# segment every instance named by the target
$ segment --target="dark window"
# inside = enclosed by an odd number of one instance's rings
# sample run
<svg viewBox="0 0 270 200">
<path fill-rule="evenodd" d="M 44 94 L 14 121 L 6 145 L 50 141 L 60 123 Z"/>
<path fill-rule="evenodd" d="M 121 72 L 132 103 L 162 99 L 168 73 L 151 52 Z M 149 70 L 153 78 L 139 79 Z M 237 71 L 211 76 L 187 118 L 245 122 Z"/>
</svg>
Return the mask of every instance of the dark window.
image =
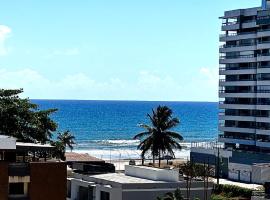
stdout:
<svg viewBox="0 0 270 200">
<path fill-rule="evenodd" d="M 110 200 L 110 194 L 107 192 L 101 191 L 101 200 Z"/>
<path fill-rule="evenodd" d="M 9 186 L 9 194 L 12 195 L 23 195 L 24 193 L 24 183 L 10 183 Z"/>
</svg>

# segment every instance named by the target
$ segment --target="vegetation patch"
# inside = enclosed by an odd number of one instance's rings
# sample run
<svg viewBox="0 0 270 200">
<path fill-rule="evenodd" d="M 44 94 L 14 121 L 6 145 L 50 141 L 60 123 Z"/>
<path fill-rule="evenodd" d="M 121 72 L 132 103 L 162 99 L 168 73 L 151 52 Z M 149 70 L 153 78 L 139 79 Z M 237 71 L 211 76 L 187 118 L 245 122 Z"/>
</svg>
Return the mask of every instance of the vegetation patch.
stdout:
<svg viewBox="0 0 270 200">
<path fill-rule="evenodd" d="M 214 193 L 211 198 L 213 200 L 218 200 L 235 199 L 250 199 L 252 195 L 252 191 L 251 189 L 243 188 L 238 186 L 228 185 L 215 185 L 213 193 Z"/>
</svg>

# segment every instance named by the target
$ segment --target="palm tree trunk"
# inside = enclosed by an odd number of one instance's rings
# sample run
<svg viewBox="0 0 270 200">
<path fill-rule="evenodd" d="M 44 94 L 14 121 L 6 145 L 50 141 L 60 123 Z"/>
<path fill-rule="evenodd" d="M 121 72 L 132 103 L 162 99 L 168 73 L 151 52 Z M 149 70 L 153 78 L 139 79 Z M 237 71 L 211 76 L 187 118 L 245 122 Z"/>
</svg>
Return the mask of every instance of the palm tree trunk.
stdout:
<svg viewBox="0 0 270 200">
<path fill-rule="evenodd" d="M 159 152 L 159 169 L 161 166 L 161 160 L 160 149 Z"/>
</svg>

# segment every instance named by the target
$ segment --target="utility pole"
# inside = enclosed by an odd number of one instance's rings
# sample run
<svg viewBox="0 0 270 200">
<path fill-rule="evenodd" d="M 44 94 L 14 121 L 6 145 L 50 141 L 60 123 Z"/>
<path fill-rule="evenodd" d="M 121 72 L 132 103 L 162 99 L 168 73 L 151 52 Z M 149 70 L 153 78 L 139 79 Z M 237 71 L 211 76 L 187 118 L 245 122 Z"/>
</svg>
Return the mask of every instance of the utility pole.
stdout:
<svg viewBox="0 0 270 200">
<path fill-rule="evenodd" d="M 217 185 L 219 185 L 219 180 L 220 176 L 219 178 L 220 174 L 220 150 L 218 146 L 217 147 L 218 151 L 217 160 L 217 169 L 216 167 L 217 173 L 216 171 L 217 177 Z"/>
</svg>

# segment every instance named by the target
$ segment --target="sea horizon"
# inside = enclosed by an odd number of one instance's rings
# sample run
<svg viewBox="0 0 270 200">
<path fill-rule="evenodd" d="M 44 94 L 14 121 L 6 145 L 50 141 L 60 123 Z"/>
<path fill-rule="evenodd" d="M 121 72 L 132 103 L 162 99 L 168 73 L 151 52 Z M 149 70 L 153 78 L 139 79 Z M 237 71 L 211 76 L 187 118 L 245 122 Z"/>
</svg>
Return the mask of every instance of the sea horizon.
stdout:
<svg viewBox="0 0 270 200">
<path fill-rule="evenodd" d="M 159 105 L 166 105 L 172 109 L 174 116 L 180 118 L 180 125 L 174 129 L 184 137 L 183 148 L 181 151 L 176 151 L 176 157 L 181 158 L 189 156 L 190 142 L 200 142 L 215 141 L 217 137 L 218 133 L 217 129 L 218 125 L 218 102 L 194 102 L 152 101 L 131 101 L 99 100 L 51 100 L 31 99 L 32 102 L 39 105 L 41 109 L 56 108 L 59 110 L 51 116 L 58 124 L 60 131 L 70 130 L 76 138 L 76 144 L 74 147 L 74 152 L 86 153 L 104 159 L 119 159 L 120 157 L 124 159 L 134 159 L 139 158 L 140 152 L 137 150 L 138 140 L 133 140 L 134 135 L 144 130 L 137 126 L 141 123 L 149 123 L 148 119 L 146 115 L 154 108 Z"/>
</svg>

